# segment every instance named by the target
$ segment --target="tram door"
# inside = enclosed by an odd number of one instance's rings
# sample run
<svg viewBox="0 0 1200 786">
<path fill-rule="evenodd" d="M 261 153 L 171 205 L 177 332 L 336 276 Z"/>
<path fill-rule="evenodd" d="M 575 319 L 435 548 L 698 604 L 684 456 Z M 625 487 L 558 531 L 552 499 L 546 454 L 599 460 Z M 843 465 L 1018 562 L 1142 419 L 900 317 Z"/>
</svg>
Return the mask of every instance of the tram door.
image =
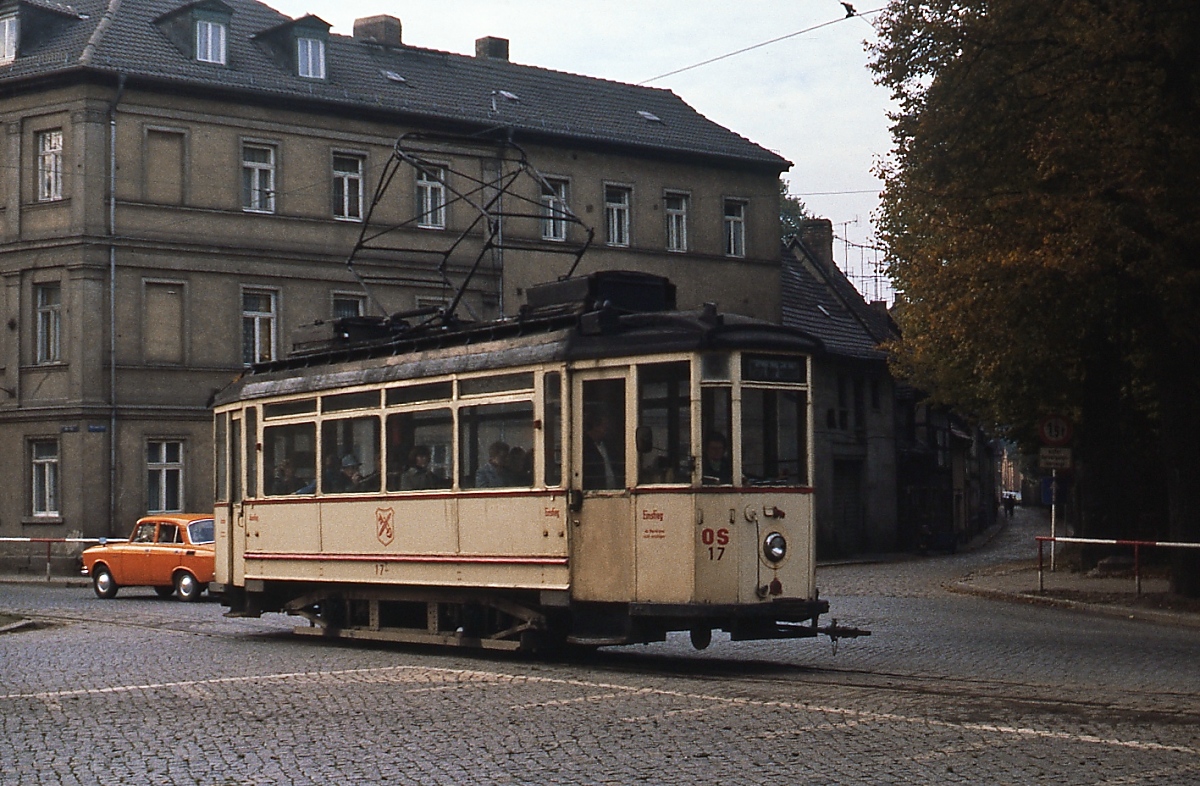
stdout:
<svg viewBox="0 0 1200 786">
<path fill-rule="evenodd" d="M 216 561 L 215 578 L 218 583 L 231 584 L 235 582 L 235 547 L 245 541 L 237 535 L 245 530 L 240 524 L 242 494 L 240 480 L 242 419 L 240 413 L 221 412 L 216 415 L 214 429 L 215 499 L 214 512 Z"/>
<path fill-rule="evenodd" d="M 631 425 L 628 421 L 629 404 L 625 369 L 579 372 L 574 377 L 572 434 L 571 488 L 581 494 L 582 502 L 572 518 L 572 592 L 574 599 L 584 601 L 628 601 L 634 597 L 634 542 L 630 496 L 627 490 L 632 481 L 628 476 Z"/>
</svg>

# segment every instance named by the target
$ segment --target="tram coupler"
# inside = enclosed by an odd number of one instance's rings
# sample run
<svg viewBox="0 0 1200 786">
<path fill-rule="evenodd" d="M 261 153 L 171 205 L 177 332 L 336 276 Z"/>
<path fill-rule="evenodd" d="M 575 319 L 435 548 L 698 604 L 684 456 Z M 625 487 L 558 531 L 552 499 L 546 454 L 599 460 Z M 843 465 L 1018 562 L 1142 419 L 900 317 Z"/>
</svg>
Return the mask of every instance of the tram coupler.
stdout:
<svg viewBox="0 0 1200 786">
<path fill-rule="evenodd" d="M 834 643 L 840 638 L 854 638 L 867 636 L 871 636 L 871 631 L 857 628 L 840 626 L 837 619 L 835 617 L 828 626 L 815 628 L 818 633 L 829 636 Z"/>
</svg>

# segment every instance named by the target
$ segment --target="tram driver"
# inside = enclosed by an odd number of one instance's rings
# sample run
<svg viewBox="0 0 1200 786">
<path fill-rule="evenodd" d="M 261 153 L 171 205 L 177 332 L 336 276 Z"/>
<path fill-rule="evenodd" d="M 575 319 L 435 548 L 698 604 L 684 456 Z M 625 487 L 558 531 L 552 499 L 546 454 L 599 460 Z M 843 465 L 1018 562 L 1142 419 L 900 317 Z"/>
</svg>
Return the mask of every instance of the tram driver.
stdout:
<svg viewBox="0 0 1200 786">
<path fill-rule="evenodd" d="M 703 485 L 725 485 L 732 484 L 732 467 L 728 450 L 728 441 L 722 433 L 713 431 L 709 434 L 704 442 L 702 481 Z"/>
<path fill-rule="evenodd" d="M 624 489 L 624 464 L 619 445 L 619 439 L 611 434 L 610 420 L 604 413 L 595 413 L 586 419 L 584 431 L 582 466 L 582 481 L 584 490 L 601 489 Z"/>
</svg>

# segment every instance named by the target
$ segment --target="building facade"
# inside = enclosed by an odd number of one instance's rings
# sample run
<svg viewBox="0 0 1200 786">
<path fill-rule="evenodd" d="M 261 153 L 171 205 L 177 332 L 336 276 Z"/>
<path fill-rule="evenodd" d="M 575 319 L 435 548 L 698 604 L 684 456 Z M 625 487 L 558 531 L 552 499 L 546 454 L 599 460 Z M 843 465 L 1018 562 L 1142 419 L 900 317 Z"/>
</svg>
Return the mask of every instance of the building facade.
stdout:
<svg viewBox="0 0 1200 786">
<path fill-rule="evenodd" d="M 212 499 L 210 396 L 250 364 L 287 353 L 292 332 L 318 319 L 443 306 L 464 286 L 462 312 L 481 319 L 515 311 L 526 287 L 567 272 L 566 246 L 587 247 L 577 271 L 622 268 L 667 275 L 678 283 L 681 308 L 718 299 L 723 310 L 776 320 L 779 315 L 778 175 L 789 162 L 699 115 L 673 93 L 512 64 L 505 39 L 481 38 L 472 57 L 403 44 L 399 19 L 383 16 L 358 20 L 352 36 L 336 35 L 316 16 L 292 19 L 252 0 L 86 0 L 70 6 L 44 0 L 0 3 L 0 108 L 7 166 L 0 170 L 0 276 L 4 325 L 0 342 L 0 452 L 7 481 L 0 489 L 0 536 L 41 537 L 121 535 L 146 512 L 209 509 Z M 506 164 L 487 144 L 519 146 L 539 175 L 512 184 L 503 221 L 504 246 L 472 272 L 472 257 L 447 252 L 457 238 L 481 235 L 471 195 L 483 194 Z M 397 167 L 379 204 L 372 201 L 401 135 L 438 134 L 427 146 L 424 168 Z M 345 262 L 365 226 L 389 228 L 396 247 L 360 255 L 351 270 Z M 469 152 L 448 137 L 472 139 Z M 578 222 L 559 221 L 565 206 Z"/>
<path fill-rule="evenodd" d="M 820 338 L 826 351 L 813 370 L 814 430 L 814 485 L 817 489 L 818 555 L 822 558 L 896 550 L 900 544 L 896 502 L 897 460 L 895 425 L 896 386 L 887 366 L 887 355 L 880 345 L 897 333 L 883 306 L 868 305 L 834 262 L 832 225 L 826 218 L 806 221 L 800 233 L 786 244 L 782 264 L 783 322 Z"/>
</svg>

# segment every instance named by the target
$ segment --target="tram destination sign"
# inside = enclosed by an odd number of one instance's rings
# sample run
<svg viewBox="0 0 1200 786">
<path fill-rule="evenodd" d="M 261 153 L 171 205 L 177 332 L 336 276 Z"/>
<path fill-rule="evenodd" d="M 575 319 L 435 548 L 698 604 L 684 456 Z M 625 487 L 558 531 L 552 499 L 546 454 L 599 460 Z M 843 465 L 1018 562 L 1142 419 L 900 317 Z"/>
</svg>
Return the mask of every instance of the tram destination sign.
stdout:
<svg viewBox="0 0 1200 786">
<path fill-rule="evenodd" d="M 805 381 L 805 366 L 803 358 L 786 357 L 765 355 L 745 354 L 742 360 L 742 376 L 744 380 L 760 381 L 801 383 Z"/>
</svg>

